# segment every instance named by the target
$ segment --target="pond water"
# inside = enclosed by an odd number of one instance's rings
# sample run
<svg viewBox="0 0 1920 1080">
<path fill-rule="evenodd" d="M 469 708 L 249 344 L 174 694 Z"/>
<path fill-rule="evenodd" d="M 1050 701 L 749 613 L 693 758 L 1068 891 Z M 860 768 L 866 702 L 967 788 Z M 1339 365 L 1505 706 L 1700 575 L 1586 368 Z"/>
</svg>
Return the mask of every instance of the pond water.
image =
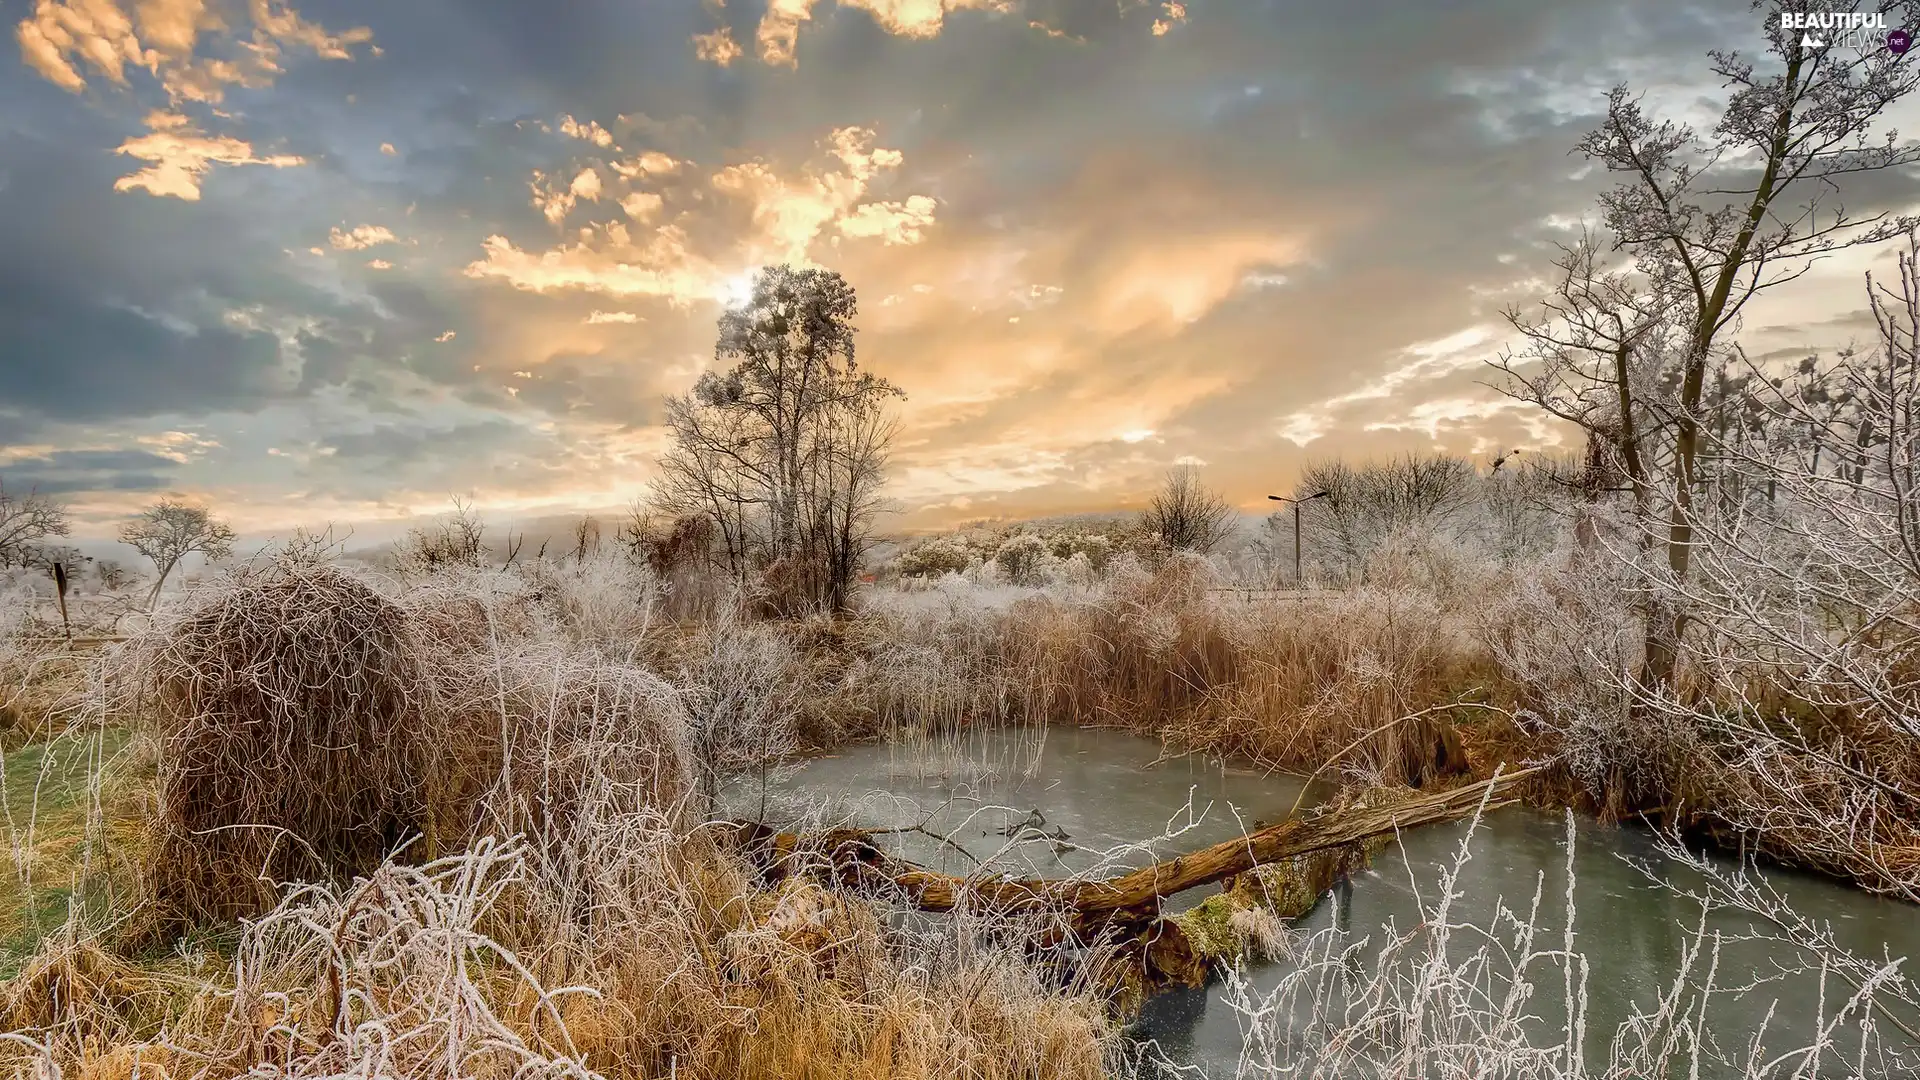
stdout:
<svg viewBox="0 0 1920 1080">
<path fill-rule="evenodd" d="M 1120 871 L 1227 839 L 1286 816 L 1301 798 L 1301 779 L 1211 757 L 1167 755 L 1156 741 L 1113 731 L 1055 728 L 1020 732 L 984 732 L 938 742 L 860 746 L 817 758 L 731 793 L 728 803 L 785 823 L 807 816 L 877 828 L 924 829 L 896 834 L 896 852 L 925 865 L 965 873 L 981 859 L 1014 875 Z M 1577 948 L 1589 963 L 1588 1051 L 1597 1064 L 1617 1024 L 1656 1001 L 1677 969 L 1700 921 L 1699 904 L 1652 881 L 1646 869 L 1682 888 L 1698 888 L 1699 874 L 1664 855 L 1650 832 L 1575 819 L 1573 830 Z M 1472 857 L 1462 868 L 1453 918 L 1490 927 L 1502 903 L 1524 913 L 1540 888 L 1540 924 L 1557 941 L 1565 916 L 1569 828 L 1561 816 L 1512 807 L 1491 813 L 1471 842 Z M 1469 830 L 1465 822 L 1417 829 L 1376 857 L 1371 869 L 1296 926 L 1307 933 L 1333 925 L 1356 937 L 1415 926 Z M 1920 956 L 1920 908 L 1867 895 L 1809 875 L 1769 871 L 1765 880 L 1798 911 L 1827 924 L 1839 945 L 1867 958 Z M 1148 1005 L 1135 1028 L 1193 1074 L 1217 1078 L 1258 1074 L 1241 1068 L 1242 1022 L 1217 981 L 1206 989 L 1163 994 Z M 1819 988 L 1813 976 L 1795 974 L 1713 1001 L 1719 1036 L 1740 1043 L 1766 1019 L 1771 1047 L 1798 1047 L 1813 1022 Z M 1723 947 L 1717 984 L 1732 988 L 1793 960 L 1777 945 L 1737 940 Z M 1748 916 L 1720 911 L 1707 924 L 1730 939 L 1754 929 Z M 1283 961 L 1254 968 L 1249 976 L 1256 990 L 1274 986 L 1287 970 Z M 1175 910 L 1197 903 L 1212 887 L 1172 900 Z M 1559 987 L 1556 969 L 1544 972 L 1541 981 Z M 1533 1009 L 1558 1025 L 1550 1004 Z"/>
</svg>

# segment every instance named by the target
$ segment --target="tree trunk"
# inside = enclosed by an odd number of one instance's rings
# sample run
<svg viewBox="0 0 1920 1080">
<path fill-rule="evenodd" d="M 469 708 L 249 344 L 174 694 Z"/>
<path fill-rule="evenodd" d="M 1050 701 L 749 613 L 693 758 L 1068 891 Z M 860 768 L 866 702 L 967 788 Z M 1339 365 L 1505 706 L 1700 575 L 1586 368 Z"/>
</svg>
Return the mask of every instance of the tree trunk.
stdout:
<svg viewBox="0 0 1920 1080">
<path fill-rule="evenodd" d="M 1537 766 L 1445 791 L 1414 795 L 1388 805 L 1350 807 L 1288 820 L 1206 848 L 1112 878 L 1019 879 L 962 877 L 933 871 L 885 853 L 874 840 L 885 831 L 845 828 L 810 834 L 782 833 L 758 822 L 734 822 L 719 826 L 771 884 L 798 877 L 851 890 L 899 894 L 922 911 L 947 912 L 961 905 L 999 915 L 1053 915 L 1036 945 L 1107 942 L 1131 959 L 1144 962 L 1149 982 L 1198 984 L 1207 970 L 1177 924 L 1161 915 L 1164 899 L 1192 888 L 1225 881 L 1259 866 L 1303 855 L 1351 847 L 1410 828 L 1455 820 L 1514 802 L 1512 788 L 1540 771 Z"/>
</svg>

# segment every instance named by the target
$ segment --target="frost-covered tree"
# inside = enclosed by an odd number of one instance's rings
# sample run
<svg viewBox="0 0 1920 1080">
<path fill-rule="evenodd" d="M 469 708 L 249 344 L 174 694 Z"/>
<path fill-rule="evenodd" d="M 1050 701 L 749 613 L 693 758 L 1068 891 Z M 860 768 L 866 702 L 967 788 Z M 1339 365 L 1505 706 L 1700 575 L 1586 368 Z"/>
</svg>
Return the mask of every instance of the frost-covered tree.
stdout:
<svg viewBox="0 0 1920 1080">
<path fill-rule="evenodd" d="M 674 444 L 662 460 L 653 499 L 668 516 L 703 515 L 715 524 L 722 556 L 739 582 L 762 570 L 807 594 L 805 600 L 835 608 L 845 606 L 860 561 L 872 542 L 874 519 L 882 508 L 878 495 L 894 427 L 888 406 L 902 394 L 892 383 L 857 368 L 854 346 L 856 299 L 853 287 L 833 271 L 777 266 L 760 271 L 749 302 L 721 316 L 715 356 L 728 369 L 703 374 L 689 393 L 667 401 L 667 424 Z"/>
<path fill-rule="evenodd" d="M 118 538 L 153 562 L 157 574 L 148 602 L 158 597 L 169 575 L 188 556 L 197 553 L 212 562 L 231 555 L 235 534 L 231 526 L 215 517 L 207 507 L 168 498 L 163 499 L 142 511 L 138 517 L 122 526 Z"/>
<path fill-rule="evenodd" d="M 1509 313 L 1527 347 L 1501 360 L 1509 393 L 1583 427 L 1636 502 L 1653 564 L 1671 586 L 1647 591 L 1644 682 L 1669 683 L 1689 616 L 1680 599 L 1690 572 L 1713 373 L 1729 359 L 1729 333 L 1753 298 L 1798 279 L 1814 260 L 1846 247 L 1875 243 L 1901 233 L 1909 222 L 1883 214 L 1852 215 L 1840 204 L 1840 191 L 1863 176 L 1920 161 L 1920 145 L 1900 141 L 1883 123 L 1889 109 L 1914 89 L 1920 67 L 1887 49 L 1854 51 L 1834 42 L 1816 46 L 1779 17 L 1803 4 L 1758 4 L 1766 46 L 1759 61 L 1731 51 L 1710 53 L 1710 70 L 1731 91 L 1710 131 L 1656 117 L 1625 84 L 1609 93 L 1604 120 L 1577 145 L 1581 154 L 1621 180 L 1598 201 L 1605 241 L 1586 237 L 1563 253 L 1557 287 L 1542 309 Z M 1915 23 L 1920 4 L 1880 5 L 1890 26 Z"/>
<path fill-rule="evenodd" d="M 1024 532 L 1015 534 L 1004 541 L 994 553 L 993 560 L 1008 582 L 1017 585 L 1036 585 L 1041 583 L 1043 568 L 1052 556 L 1045 540 L 1033 533 Z"/>
<path fill-rule="evenodd" d="M 1183 464 L 1172 469 L 1142 515 L 1143 530 L 1157 537 L 1168 549 L 1206 554 L 1221 544 L 1233 532 L 1235 511 L 1225 498 L 1202 482 L 1195 467 Z"/>
<path fill-rule="evenodd" d="M 71 527 L 65 503 L 35 490 L 28 490 L 24 495 L 9 493 L 0 482 L 0 568 L 26 563 L 37 545 L 48 536 L 67 536 Z"/>
</svg>

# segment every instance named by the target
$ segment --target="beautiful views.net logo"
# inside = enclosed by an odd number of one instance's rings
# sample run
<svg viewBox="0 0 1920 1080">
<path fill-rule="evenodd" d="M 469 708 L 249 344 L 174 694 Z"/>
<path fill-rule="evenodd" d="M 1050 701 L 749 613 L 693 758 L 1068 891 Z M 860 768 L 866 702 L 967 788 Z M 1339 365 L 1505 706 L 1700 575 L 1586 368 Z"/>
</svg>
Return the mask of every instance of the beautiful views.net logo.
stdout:
<svg viewBox="0 0 1920 1080">
<path fill-rule="evenodd" d="M 1780 13 L 1781 30 L 1800 33 L 1802 48 L 1823 48 L 1834 45 L 1866 51 L 1884 48 L 1893 53 L 1902 54 L 1912 46 L 1913 33 L 1905 28 L 1888 28 L 1885 12 L 1829 12 L 1808 11 Z"/>
</svg>

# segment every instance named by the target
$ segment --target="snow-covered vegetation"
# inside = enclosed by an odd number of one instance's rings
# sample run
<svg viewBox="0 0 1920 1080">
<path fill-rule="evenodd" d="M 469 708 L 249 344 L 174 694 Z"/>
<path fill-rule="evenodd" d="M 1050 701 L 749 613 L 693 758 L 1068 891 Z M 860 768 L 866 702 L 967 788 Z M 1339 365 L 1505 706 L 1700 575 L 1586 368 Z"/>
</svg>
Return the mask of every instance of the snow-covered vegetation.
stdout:
<svg viewBox="0 0 1920 1080">
<path fill-rule="evenodd" d="M 720 324 L 720 370 L 670 402 L 661 476 L 613 538 L 582 521 L 572 551 L 494 549 L 471 505 L 412 533 L 375 569 L 311 534 L 234 562 L 231 530 L 206 508 L 163 499 L 121 531 L 155 566 L 151 586 L 51 545 L 70 525 L 57 499 L 0 491 L 0 790 L 9 842 L 0 904 L 0 1061 L 32 1077 L 1089 1077 L 1131 1068 L 1123 1025 L 1145 981 L 1116 945 L 1053 911 L 985 911 L 969 878 L 938 917 L 912 909 L 924 894 L 872 869 L 871 836 L 829 831 L 822 852 L 755 822 L 715 821 L 724 784 L 857 739 L 942 740 L 964 731 L 1103 725 L 1301 775 L 1353 806 L 1525 771 L 1513 793 L 1538 806 L 1664 832 L 1677 860 L 1709 848 L 1742 860 L 1737 872 L 1702 863 L 1705 908 L 1735 908 L 1774 928 L 1781 953 L 1820 978 L 1820 1000 L 1782 1003 L 1813 1026 L 1796 1046 L 1719 1024 L 1718 941 L 1702 928 L 1654 1003 L 1616 1030 L 1589 1030 L 1572 884 L 1556 929 L 1533 907 L 1470 926 L 1452 908 L 1468 846 L 1415 927 L 1382 928 L 1366 953 L 1338 934 L 1291 943 L 1261 914 L 1255 939 L 1289 968 L 1271 991 L 1230 972 L 1251 1075 L 1341 1077 L 1914 1076 L 1920 1000 L 1902 957 L 1858 957 L 1757 882 L 1759 864 L 1791 866 L 1905 902 L 1920 902 L 1920 234 L 1910 220 L 1850 220 L 1823 202 L 1841 178 L 1920 162 L 1920 147 L 1876 139 L 1879 118 L 1920 80 L 1912 65 L 1809 55 L 1771 21 L 1775 73 L 1716 57 L 1730 100 L 1710 133 L 1659 122 L 1622 89 L 1580 151 L 1624 182 L 1600 201 L 1603 231 L 1564 248 L 1547 302 L 1510 313 L 1520 346 L 1497 363 L 1507 393 L 1559 422 L 1579 449 L 1315 462 L 1265 522 L 1245 527 L 1200 469 L 1175 467 L 1139 515 L 983 525 L 912 539 L 874 567 L 896 388 L 854 365 L 852 286 L 823 268 L 769 268 Z M 1867 346 L 1782 370 L 1746 356 L 1737 341 L 1742 306 L 1835 249 L 1888 241 L 1905 249 L 1867 284 L 1877 332 Z M 190 554 L 221 564 L 185 582 L 175 569 Z"/>
</svg>

